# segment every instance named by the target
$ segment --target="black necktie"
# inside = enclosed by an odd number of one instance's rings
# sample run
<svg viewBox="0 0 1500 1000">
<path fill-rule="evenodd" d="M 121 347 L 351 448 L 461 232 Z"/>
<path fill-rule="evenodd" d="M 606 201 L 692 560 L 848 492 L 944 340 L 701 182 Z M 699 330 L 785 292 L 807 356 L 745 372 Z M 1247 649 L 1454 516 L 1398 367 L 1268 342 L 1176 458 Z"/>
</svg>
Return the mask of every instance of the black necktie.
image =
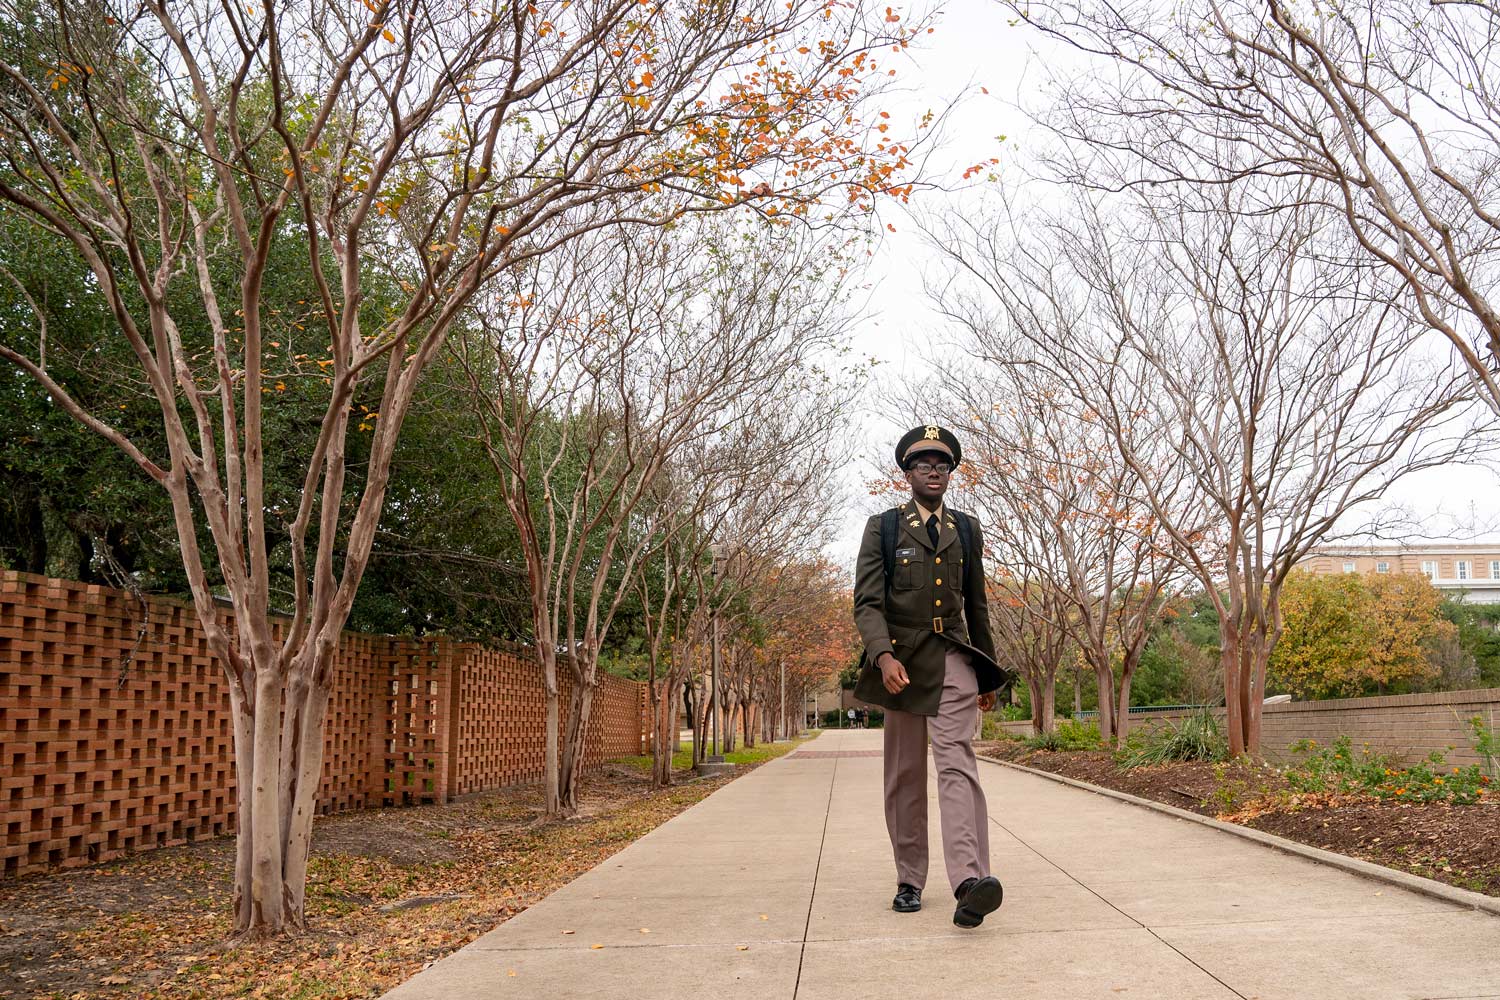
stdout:
<svg viewBox="0 0 1500 1000">
<path fill-rule="evenodd" d="M 938 518 L 936 514 L 931 515 L 926 523 L 927 533 L 935 550 L 938 545 L 939 535 Z"/>
</svg>

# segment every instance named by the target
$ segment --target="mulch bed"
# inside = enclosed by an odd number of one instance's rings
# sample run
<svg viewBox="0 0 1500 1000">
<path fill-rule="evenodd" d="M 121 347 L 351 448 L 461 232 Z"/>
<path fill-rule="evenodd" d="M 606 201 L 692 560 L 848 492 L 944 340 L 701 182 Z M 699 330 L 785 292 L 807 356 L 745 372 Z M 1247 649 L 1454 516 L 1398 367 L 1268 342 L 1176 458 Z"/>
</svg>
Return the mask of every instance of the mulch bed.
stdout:
<svg viewBox="0 0 1500 1000">
<path fill-rule="evenodd" d="M 559 822 L 543 822 L 540 786 L 511 788 L 444 805 L 350 813 L 316 820 L 308 889 L 309 931 L 272 941 L 232 945 L 229 905 L 234 844 L 232 837 L 155 851 L 117 862 L 0 883 L 0 998 L 65 998 L 69 1000 L 252 997 L 378 997 L 424 967 L 527 908 L 755 765 L 741 765 L 735 775 L 703 779 L 679 771 L 677 787 L 651 792 L 648 775 L 630 766 L 607 765 L 584 776 L 581 817 Z"/>
<path fill-rule="evenodd" d="M 1217 764 L 1192 762 L 1131 769 L 1119 769 L 1110 753 L 1101 751 L 1033 752 L 1019 742 L 1001 740 L 974 744 L 978 753 L 1167 804 L 1229 822 L 1234 822 L 1316 847 L 1490 895 L 1500 897 L 1500 796 L 1488 791 L 1477 805 L 1452 805 L 1446 802 L 1398 803 L 1365 796 L 1296 794 L 1274 767 L 1242 761 Z"/>
</svg>

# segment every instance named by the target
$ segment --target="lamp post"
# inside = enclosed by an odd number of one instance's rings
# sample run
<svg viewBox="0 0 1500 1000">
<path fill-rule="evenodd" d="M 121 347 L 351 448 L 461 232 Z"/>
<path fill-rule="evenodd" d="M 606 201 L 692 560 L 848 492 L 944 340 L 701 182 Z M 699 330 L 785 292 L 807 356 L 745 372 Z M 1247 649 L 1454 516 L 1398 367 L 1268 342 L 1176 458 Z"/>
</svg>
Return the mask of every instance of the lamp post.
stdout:
<svg viewBox="0 0 1500 1000">
<path fill-rule="evenodd" d="M 784 741 L 787 737 L 786 691 L 785 686 L 785 664 L 783 659 L 779 664 L 780 670 L 780 703 L 778 724 L 776 728 L 780 733 L 780 738 Z"/>
<path fill-rule="evenodd" d="M 717 597 L 717 583 L 719 572 L 720 554 L 717 546 L 711 545 L 709 549 L 711 557 L 711 592 L 714 598 L 710 608 L 711 618 L 711 670 L 710 719 L 712 731 L 711 753 L 704 759 L 709 763 L 724 763 L 724 758 L 720 751 L 719 720 L 720 707 L 719 692 L 719 665 L 720 651 Z"/>
</svg>

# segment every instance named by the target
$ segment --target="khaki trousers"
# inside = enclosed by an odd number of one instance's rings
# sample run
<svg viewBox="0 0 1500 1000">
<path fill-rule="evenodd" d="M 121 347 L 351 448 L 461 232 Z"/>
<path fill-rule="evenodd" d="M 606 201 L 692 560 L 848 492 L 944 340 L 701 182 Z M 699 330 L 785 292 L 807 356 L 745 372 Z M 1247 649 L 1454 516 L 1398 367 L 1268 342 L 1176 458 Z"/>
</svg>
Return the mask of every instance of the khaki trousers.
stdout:
<svg viewBox="0 0 1500 1000">
<path fill-rule="evenodd" d="M 966 878 L 990 875 L 987 804 L 979 782 L 972 740 L 978 715 L 976 675 L 964 654 L 951 650 L 946 655 L 944 682 L 937 716 L 931 717 L 889 709 L 884 720 L 884 799 L 886 820 L 894 854 L 898 882 L 924 889 L 928 869 L 927 748 L 929 734 L 936 772 L 944 858 L 950 885 L 955 890 Z"/>
</svg>

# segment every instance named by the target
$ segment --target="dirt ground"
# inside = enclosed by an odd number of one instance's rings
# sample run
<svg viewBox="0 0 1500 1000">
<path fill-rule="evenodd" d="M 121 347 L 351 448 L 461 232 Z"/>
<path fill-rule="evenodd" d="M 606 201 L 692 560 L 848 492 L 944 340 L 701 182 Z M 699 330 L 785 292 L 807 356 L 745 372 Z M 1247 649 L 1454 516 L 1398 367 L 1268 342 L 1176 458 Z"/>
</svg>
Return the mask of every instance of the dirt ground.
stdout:
<svg viewBox="0 0 1500 1000">
<path fill-rule="evenodd" d="M 285 999 L 377 997 L 423 967 L 520 912 L 732 779 L 699 779 L 686 771 L 675 788 L 651 793 L 645 772 L 614 763 L 587 775 L 583 788 L 584 815 L 570 821 L 543 823 L 540 786 L 508 789 L 441 806 L 358 812 L 317 820 L 308 889 L 309 931 L 278 941 L 240 945 L 229 944 L 232 838 L 155 851 L 113 863 L 0 883 L 0 998 L 163 998 L 273 997 Z"/>
<path fill-rule="evenodd" d="M 1001 740 L 975 744 L 977 752 L 1247 826 L 1317 847 L 1495 896 L 1500 896 L 1500 798 L 1490 791 L 1476 805 L 1452 805 L 1445 802 L 1399 803 L 1366 796 L 1296 794 L 1274 767 L 1240 761 L 1224 763 L 1180 763 L 1121 770 L 1107 751 L 1030 752 L 1022 743 Z"/>
</svg>

